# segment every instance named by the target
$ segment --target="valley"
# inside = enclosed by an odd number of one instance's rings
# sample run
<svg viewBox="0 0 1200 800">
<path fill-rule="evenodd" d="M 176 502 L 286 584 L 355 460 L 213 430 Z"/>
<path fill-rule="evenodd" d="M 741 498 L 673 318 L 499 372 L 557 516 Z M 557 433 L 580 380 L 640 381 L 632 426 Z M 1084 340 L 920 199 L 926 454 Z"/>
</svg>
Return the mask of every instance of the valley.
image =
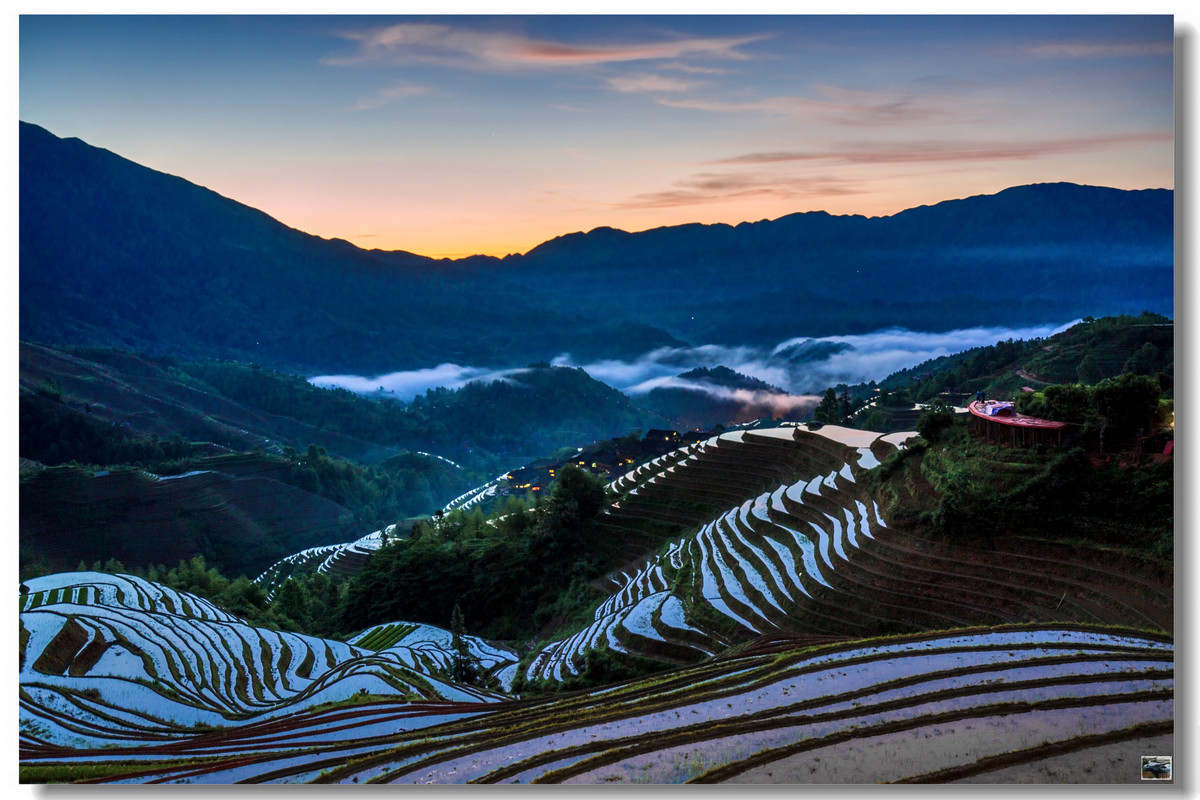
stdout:
<svg viewBox="0 0 1200 800">
<path fill-rule="evenodd" d="M 809 211 L 756 222 L 566 233 L 520 254 L 437 259 L 312 236 L 205 188 L 23 121 L 20 131 L 19 545 L 19 771 L 21 783 L 564 784 L 1002 782 L 1140 783 L 1139 755 L 1173 753 L 1175 724 L 1174 193 L 1055 182 L 1023 185 L 875 217 Z M 1055 441 L 996 437 L 987 416 L 964 413 L 973 396 L 979 407 L 1054 425 Z"/>
</svg>

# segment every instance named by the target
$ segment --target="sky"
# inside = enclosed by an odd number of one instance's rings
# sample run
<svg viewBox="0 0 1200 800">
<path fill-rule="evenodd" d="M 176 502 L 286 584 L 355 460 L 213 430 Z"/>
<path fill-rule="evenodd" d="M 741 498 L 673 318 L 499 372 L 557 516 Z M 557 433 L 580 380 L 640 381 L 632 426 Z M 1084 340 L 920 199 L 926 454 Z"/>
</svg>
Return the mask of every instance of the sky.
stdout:
<svg viewBox="0 0 1200 800">
<path fill-rule="evenodd" d="M 217 191 L 303 231 L 369 248 L 399 249 L 436 257 L 523 252 L 558 235 L 605 226 L 633 231 L 692 222 L 736 224 L 814 210 L 874 216 L 1028 183 L 1062 181 L 1127 188 L 1174 188 L 1173 19 L 1159 16 L 508 16 L 95 16 L 23 14 L 19 20 L 19 118 Z"/>
</svg>

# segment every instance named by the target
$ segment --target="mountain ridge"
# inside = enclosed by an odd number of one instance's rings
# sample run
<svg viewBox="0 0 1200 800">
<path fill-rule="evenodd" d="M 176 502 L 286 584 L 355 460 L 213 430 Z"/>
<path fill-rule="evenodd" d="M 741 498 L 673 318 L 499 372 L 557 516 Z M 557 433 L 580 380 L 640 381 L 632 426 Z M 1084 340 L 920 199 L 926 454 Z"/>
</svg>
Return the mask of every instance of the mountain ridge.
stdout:
<svg viewBox="0 0 1200 800">
<path fill-rule="evenodd" d="M 309 374 L 355 371 L 365 375 L 446 363 L 509 367 L 570 353 L 577 361 L 632 358 L 658 347 L 703 343 L 772 345 L 798 335 L 817 336 L 898 326 L 921 330 L 946 330 L 978 324 L 1039 324 L 1051 319 L 1150 311 L 1171 313 L 1173 305 L 1173 189 L 1125 190 L 1067 184 L 1037 184 L 910 209 L 885 218 L 806 212 L 737 225 L 692 223 L 633 233 L 607 227 L 557 236 L 520 255 L 434 259 L 404 251 L 365 250 L 347 241 L 313 236 L 186 180 L 149 169 L 115 154 L 22 121 L 20 165 L 21 338 L 52 344 L 106 346 L 193 358 L 231 358 Z"/>
</svg>

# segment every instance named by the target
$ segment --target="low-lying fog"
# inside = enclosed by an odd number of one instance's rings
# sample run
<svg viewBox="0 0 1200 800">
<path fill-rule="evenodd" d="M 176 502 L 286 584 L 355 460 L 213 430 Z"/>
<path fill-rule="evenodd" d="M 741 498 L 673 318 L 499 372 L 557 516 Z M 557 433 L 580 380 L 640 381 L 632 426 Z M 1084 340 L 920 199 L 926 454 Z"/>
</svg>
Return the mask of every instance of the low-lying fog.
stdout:
<svg viewBox="0 0 1200 800">
<path fill-rule="evenodd" d="M 934 333 L 892 328 L 866 334 L 789 339 L 770 349 L 748 346 L 707 345 L 685 348 L 657 348 L 632 361 L 606 360 L 580 364 L 566 352 L 553 360 L 555 366 L 583 367 L 592 377 L 630 395 L 641 395 L 657 387 L 671 386 L 720 393 L 732 391 L 701 382 L 682 380 L 675 376 L 696 368 L 724 366 L 777 387 L 797 398 L 822 393 L 827 386 L 882 380 L 893 372 L 920 364 L 926 360 L 1009 339 L 1043 338 L 1070 327 L 1072 323 L 1021 328 L 981 327 Z M 436 386 L 456 389 L 472 381 L 508 380 L 524 371 L 524 367 L 497 369 L 447 363 L 433 367 L 374 376 L 326 375 L 309 378 L 317 386 L 344 388 L 360 394 L 384 393 L 406 401 Z"/>
</svg>

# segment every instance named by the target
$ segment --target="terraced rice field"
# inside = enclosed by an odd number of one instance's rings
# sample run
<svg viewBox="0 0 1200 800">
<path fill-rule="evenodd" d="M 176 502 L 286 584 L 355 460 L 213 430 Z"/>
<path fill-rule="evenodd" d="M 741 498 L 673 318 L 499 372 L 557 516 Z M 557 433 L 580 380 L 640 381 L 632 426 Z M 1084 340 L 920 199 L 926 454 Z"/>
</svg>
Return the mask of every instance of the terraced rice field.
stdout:
<svg viewBox="0 0 1200 800">
<path fill-rule="evenodd" d="M 384 534 L 395 535 L 396 526 L 392 525 L 365 535 L 354 541 L 311 548 L 289 556 L 274 564 L 254 579 L 266 591 L 269 599 L 282 585 L 291 575 L 318 572 L 349 578 L 358 573 L 372 554 L 381 548 L 386 540 Z"/>
<path fill-rule="evenodd" d="M 343 642 L 255 628 L 198 598 L 127 576 L 75 572 L 30 581 L 21 601 L 21 764 L 28 781 L 59 780 L 56 768 L 95 782 L 602 783 L 1140 782 L 1140 755 L 1173 753 L 1172 587 L 1125 558 L 1043 543 L 1002 542 L 987 550 L 923 539 L 889 524 L 863 476 L 908 438 L 826 426 L 818 431 L 788 428 L 730 433 L 669 453 L 618 478 L 600 528 L 637 553 L 598 583 L 610 593 L 584 629 L 536 646 L 522 661 L 525 678 L 555 683 L 581 673 L 592 650 L 626 653 L 662 663 L 662 673 L 604 688 L 524 699 L 449 682 L 454 653 L 449 631 L 415 623 L 389 622 Z M 293 566 L 331 566 L 379 547 L 379 532 L 354 543 L 305 551 L 269 577 L 275 583 Z M 507 691 L 518 669 L 515 651 L 467 636 L 472 657 Z M 673 535 L 648 540 L 638 525 L 647 519 Z"/>
<path fill-rule="evenodd" d="M 94 768 L 97 782 L 187 782 L 488 783 L 860 782 L 985 779 L 994 773 L 1044 770 L 1049 762 L 1061 777 L 1075 781 L 1134 782 L 1140 778 L 1135 757 L 1121 774 L 1097 755 L 1118 744 L 1130 752 L 1171 752 L 1173 721 L 1173 647 L 1167 638 L 1128 630 L 1065 626 L 1009 626 L 807 646 L 803 638 L 763 637 L 741 652 L 637 681 L 541 700 L 479 698 L 444 701 L 377 699 L 356 706 L 296 706 L 288 714 L 257 713 L 201 730 L 158 723 L 130 710 L 123 713 L 85 694 L 70 694 L 75 712 L 51 708 L 42 689 L 23 697 L 21 763 L 26 768 L 85 763 Z"/>
<path fill-rule="evenodd" d="M 450 643 L 450 632 L 414 624 L 395 645 L 375 650 L 332 640 L 253 627 L 203 600 L 135 577 L 86 572 L 61 574 L 30 580 L 21 601 L 21 728 L 26 741 L 94 748 L 119 746 L 131 740 L 170 740 L 188 731 L 287 717 L 319 705 L 375 695 L 418 701 L 488 703 L 501 698 L 497 693 L 450 684 L 436 665 L 449 663 L 449 651 L 436 654 L 437 642 Z M 516 660 L 509 652 L 467 636 L 469 647 L 497 671 Z"/>
<path fill-rule="evenodd" d="M 859 478 L 908 437 L 825 426 L 818 431 L 784 428 L 726 434 L 675 451 L 635 469 L 609 486 L 621 494 L 608 518 L 629 518 L 645 514 L 666 518 L 673 499 L 685 495 L 695 511 L 672 510 L 685 525 L 689 512 L 698 528 L 667 543 L 656 554 L 611 573 L 603 584 L 613 595 L 596 609 L 593 624 L 569 637 L 545 645 L 528 666 L 527 678 L 557 681 L 579 673 L 589 650 L 608 649 L 672 663 L 691 663 L 757 636 L 780 631 L 844 636 L 888 630 L 911 631 L 1053 619 L 1170 629 L 1172 589 L 1084 553 L 1071 553 L 1056 559 L 1012 549 L 989 552 L 922 540 L 889 526 Z M 703 508 L 727 506 L 704 519 Z"/>
</svg>

